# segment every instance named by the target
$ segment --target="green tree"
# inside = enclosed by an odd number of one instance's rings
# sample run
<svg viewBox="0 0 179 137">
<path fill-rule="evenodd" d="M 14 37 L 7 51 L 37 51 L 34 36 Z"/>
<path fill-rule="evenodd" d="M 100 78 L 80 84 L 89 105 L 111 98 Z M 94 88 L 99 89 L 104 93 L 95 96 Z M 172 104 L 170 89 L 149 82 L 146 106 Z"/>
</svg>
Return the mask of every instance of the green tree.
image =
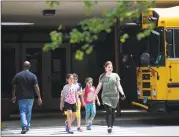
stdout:
<svg viewBox="0 0 179 137">
<path fill-rule="evenodd" d="M 111 10 L 101 9 L 102 15 L 101 17 L 94 17 L 88 18 L 79 22 L 78 27 L 79 25 L 81 29 L 73 28 L 70 33 L 66 34 L 62 33 L 61 31 L 63 27 L 62 25 L 58 25 L 60 26 L 55 30 L 50 33 L 51 42 L 44 45 L 43 50 L 46 51 L 53 50 L 60 47 L 63 43 L 65 38 L 65 42 L 68 38 L 69 43 L 72 44 L 83 44 L 80 50 L 76 50 L 75 58 L 78 60 L 82 60 L 84 55 L 85 54 L 89 54 L 93 51 L 93 47 L 92 42 L 96 41 L 100 32 L 104 31 L 110 34 L 112 26 L 116 25 L 117 19 L 119 19 L 121 23 L 122 22 L 127 19 L 139 18 L 139 16 L 141 12 L 146 13 L 148 8 L 151 8 L 155 6 L 154 2 L 150 1 L 131 1 L 117 0 L 116 3 L 116 7 Z M 148 28 L 138 34 L 137 35 L 138 40 L 140 40 L 145 37 L 149 35 L 150 35 L 151 29 L 152 31 L 155 27 L 154 23 L 148 22 Z M 86 16 L 90 16 L 91 10 L 94 5 L 96 6 L 101 2 L 95 1 L 83 1 L 83 3 L 86 9 Z M 58 1 L 47 1 L 47 3 L 50 7 L 59 6 L 60 6 L 60 2 Z M 123 42 L 129 37 L 126 33 L 124 35 L 120 37 L 120 41 Z"/>
</svg>

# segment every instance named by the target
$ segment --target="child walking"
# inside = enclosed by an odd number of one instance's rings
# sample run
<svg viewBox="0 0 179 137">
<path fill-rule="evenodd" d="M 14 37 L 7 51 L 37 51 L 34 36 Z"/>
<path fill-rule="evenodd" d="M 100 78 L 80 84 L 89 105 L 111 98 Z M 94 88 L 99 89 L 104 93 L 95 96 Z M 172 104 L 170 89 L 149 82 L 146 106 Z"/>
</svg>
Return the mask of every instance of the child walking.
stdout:
<svg viewBox="0 0 179 137">
<path fill-rule="evenodd" d="M 78 96 L 78 101 L 77 99 L 78 105 L 76 105 L 77 111 L 76 109 L 76 113 L 77 127 L 77 131 L 83 132 L 81 131 L 83 131 L 81 127 L 81 102 L 80 97 L 83 101 L 82 90 L 82 88 L 80 83 L 78 83 L 78 75 L 75 73 L 73 73 L 74 83 L 73 83 L 76 87 L 77 92 Z M 65 124 L 66 132 L 68 129 L 68 123 L 66 119 Z M 75 117 L 72 121 L 72 124 L 73 122 L 75 119 Z M 64 113 L 66 114 L 67 117 L 68 115 L 68 113 Z"/>
<path fill-rule="evenodd" d="M 97 103 L 100 107 L 100 103 L 98 98 L 95 93 L 95 87 L 93 85 L 93 79 L 90 77 L 89 77 L 85 79 L 86 88 L 85 88 L 83 93 L 84 99 L 85 108 L 86 116 L 87 130 L 91 130 L 92 124 L 92 122 L 96 114 L 96 109 L 95 100 L 97 100 Z"/>
<path fill-rule="evenodd" d="M 60 110 L 62 111 L 64 107 L 64 110 L 68 113 L 67 117 L 68 125 L 67 133 L 72 134 L 74 133 L 71 129 L 72 122 L 73 120 L 76 116 L 76 105 L 78 105 L 78 101 L 77 103 L 78 98 L 76 86 L 72 83 L 74 83 L 74 79 L 73 74 L 68 74 L 66 77 L 66 79 L 68 83 L 69 84 L 67 84 L 63 87 L 61 101 L 60 106 Z"/>
</svg>

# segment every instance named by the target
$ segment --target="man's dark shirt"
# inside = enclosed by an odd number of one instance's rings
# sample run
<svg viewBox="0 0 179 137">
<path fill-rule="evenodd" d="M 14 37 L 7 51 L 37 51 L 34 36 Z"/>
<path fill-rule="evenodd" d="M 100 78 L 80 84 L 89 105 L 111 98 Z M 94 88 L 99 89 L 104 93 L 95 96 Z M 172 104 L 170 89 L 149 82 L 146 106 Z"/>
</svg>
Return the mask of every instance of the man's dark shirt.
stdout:
<svg viewBox="0 0 179 137">
<path fill-rule="evenodd" d="M 36 75 L 31 72 L 27 70 L 23 70 L 25 71 L 22 71 L 16 74 L 12 81 L 13 86 L 15 83 L 16 87 L 16 96 L 17 100 L 24 99 L 33 99 L 34 97 L 34 85 L 39 83 L 38 82 Z"/>
</svg>

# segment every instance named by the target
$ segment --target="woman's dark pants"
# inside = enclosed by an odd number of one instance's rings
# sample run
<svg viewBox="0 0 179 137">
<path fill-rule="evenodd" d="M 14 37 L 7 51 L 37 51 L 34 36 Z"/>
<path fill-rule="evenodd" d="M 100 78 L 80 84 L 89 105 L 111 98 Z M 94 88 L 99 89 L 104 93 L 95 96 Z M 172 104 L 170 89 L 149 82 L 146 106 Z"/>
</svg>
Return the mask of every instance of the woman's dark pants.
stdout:
<svg viewBox="0 0 179 137">
<path fill-rule="evenodd" d="M 106 113 L 106 120 L 107 126 L 112 128 L 114 124 L 115 120 L 115 108 L 113 108 L 107 105 L 104 105 Z"/>
</svg>

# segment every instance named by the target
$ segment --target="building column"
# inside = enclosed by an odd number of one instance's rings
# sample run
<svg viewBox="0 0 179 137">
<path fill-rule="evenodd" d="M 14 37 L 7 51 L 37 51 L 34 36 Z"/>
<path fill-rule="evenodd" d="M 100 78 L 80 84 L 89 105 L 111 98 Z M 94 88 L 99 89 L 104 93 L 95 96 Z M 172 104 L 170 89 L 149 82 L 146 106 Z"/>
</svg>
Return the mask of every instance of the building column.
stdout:
<svg viewBox="0 0 179 137">
<path fill-rule="evenodd" d="M 119 27 L 120 23 L 119 25 L 119 20 L 118 18 L 114 28 L 114 48 L 115 52 L 114 50 L 115 56 L 115 63 L 116 73 L 119 74 L 119 36 L 120 38 L 119 31 Z"/>
<path fill-rule="evenodd" d="M 115 32 L 114 37 L 114 46 L 115 52 L 114 50 L 115 54 L 115 59 L 116 73 L 119 74 L 119 64 L 120 58 L 119 60 L 120 55 L 119 57 L 120 50 L 119 46 L 120 42 L 120 21 L 118 18 L 114 28 L 114 34 Z M 121 114 L 121 108 L 120 104 L 121 106 L 120 99 L 117 107 L 117 116 L 120 116 Z"/>
</svg>

